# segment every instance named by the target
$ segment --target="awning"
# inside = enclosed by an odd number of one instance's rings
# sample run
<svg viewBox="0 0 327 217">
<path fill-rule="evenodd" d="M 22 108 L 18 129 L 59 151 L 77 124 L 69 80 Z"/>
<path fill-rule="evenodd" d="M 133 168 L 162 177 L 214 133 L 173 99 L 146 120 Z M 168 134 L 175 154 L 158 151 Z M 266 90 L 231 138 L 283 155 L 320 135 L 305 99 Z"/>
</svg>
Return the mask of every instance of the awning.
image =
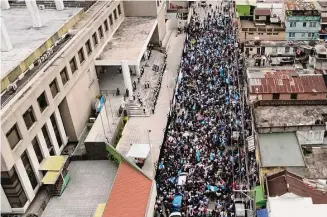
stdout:
<svg viewBox="0 0 327 217">
<path fill-rule="evenodd" d="M 150 151 L 150 145 L 148 144 L 132 144 L 132 146 L 128 152 L 127 155 L 127 157 L 141 158 L 146 159 Z"/>
<path fill-rule="evenodd" d="M 101 203 L 100 205 L 99 203 L 93 216 L 94 217 L 102 217 L 102 215 L 103 215 L 106 204 L 107 203 Z"/>
<path fill-rule="evenodd" d="M 256 206 L 258 207 L 262 207 L 266 205 L 266 201 L 264 197 L 263 190 L 262 186 L 260 185 L 258 186 L 256 186 L 253 190 L 255 194 L 255 198 Z"/>
<path fill-rule="evenodd" d="M 39 170 L 44 171 L 60 171 L 62 169 L 68 158 L 68 156 L 50 156 L 46 158 L 41 162 Z"/>
<path fill-rule="evenodd" d="M 60 175 L 60 172 L 58 171 L 48 171 L 44 177 L 43 178 L 41 182 L 44 184 L 55 184 L 57 180 Z"/>
</svg>

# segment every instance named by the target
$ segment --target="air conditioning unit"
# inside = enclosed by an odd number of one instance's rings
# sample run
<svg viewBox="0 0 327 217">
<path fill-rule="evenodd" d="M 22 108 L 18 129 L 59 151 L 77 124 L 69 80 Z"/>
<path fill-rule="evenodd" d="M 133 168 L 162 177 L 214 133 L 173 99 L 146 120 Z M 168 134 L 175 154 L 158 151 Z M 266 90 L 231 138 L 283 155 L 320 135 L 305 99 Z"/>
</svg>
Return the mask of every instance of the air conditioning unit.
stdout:
<svg viewBox="0 0 327 217">
<path fill-rule="evenodd" d="M 45 58 L 43 56 L 40 58 L 42 63 L 43 62 L 45 61 Z"/>
<path fill-rule="evenodd" d="M 14 83 L 13 83 L 9 85 L 8 84 L 7 91 L 11 92 L 9 91 L 15 92 L 17 89 L 17 85 L 15 81 Z"/>
<path fill-rule="evenodd" d="M 47 52 L 43 54 L 42 57 L 44 57 L 45 61 L 48 57 L 48 53 Z"/>
<path fill-rule="evenodd" d="M 53 48 L 49 48 L 47 51 L 47 54 L 48 56 L 52 54 L 53 52 Z"/>
<path fill-rule="evenodd" d="M 39 66 L 42 62 L 41 58 L 40 57 L 37 61 L 37 63 Z"/>
<path fill-rule="evenodd" d="M 45 10 L 45 5 L 39 5 L 39 10 Z"/>
</svg>

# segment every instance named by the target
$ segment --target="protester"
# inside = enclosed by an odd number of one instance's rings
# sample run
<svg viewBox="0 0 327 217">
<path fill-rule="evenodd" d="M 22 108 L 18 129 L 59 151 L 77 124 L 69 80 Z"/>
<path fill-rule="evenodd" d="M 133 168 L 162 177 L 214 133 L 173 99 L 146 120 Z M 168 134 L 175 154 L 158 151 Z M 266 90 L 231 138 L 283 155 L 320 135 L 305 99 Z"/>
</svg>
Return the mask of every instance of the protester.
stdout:
<svg viewBox="0 0 327 217">
<path fill-rule="evenodd" d="M 180 209 L 181 214 L 188 217 L 197 216 L 229 217 L 234 216 L 234 203 L 235 193 L 233 189 L 246 189 L 246 177 L 245 154 L 243 149 L 241 96 L 239 90 L 237 52 L 235 34 L 235 29 L 232 25 L 232 21 L 219 13 L 228 10 L 227 6 L 221 5 L 221 7 L 214 7 L 203 20 L 198 16 L 192 17 L 191 23 L 185 29 L 188 34 L 181 65 L 183 76 L 179 84 L 170 124 L 168 128 L 167 138 L 162 147 L 159 159 L 156 178 L 157 186 L 157 199 L 155 207 L 157 213 L 165 213 L 166 217 L 173 211 L 173 200 L 176 195 L 182 195 L 182 201 Z M 251 168 L 251 183 L 257 182 L 255 155 L 249 153 L 249 171 Z M 246 136 L 251 135 L 251 118 L 248 107 L 244 107 L 244 124 Z M 187 173 L 186 183 L 182 185 L 176 184 L 179 176 L 183 172 Z"/>
</svg>

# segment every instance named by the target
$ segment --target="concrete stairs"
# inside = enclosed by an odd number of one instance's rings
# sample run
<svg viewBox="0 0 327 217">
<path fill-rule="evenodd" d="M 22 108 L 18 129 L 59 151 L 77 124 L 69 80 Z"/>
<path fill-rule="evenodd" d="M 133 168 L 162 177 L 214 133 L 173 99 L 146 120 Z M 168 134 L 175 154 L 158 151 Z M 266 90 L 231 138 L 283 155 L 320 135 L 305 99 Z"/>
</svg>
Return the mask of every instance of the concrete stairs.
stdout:
<svg viewBox="0 0 327 217">
<path fill-rule="evenodd" d="M 150 115 L 148 113 L 144 114 L 143 109 L 143 107 L 137 103 L 133 101 L 130 101 L 126 106 L 126 108 L 128 116 L 133 117 L 146 117 Z"/>
</svg>

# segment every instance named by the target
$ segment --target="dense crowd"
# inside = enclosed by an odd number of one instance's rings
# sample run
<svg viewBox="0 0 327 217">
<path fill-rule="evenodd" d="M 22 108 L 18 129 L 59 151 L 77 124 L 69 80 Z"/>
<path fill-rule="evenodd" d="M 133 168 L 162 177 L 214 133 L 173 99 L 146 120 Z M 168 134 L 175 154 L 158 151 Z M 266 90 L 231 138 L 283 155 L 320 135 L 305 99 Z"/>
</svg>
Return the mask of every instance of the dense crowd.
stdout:
<svg viewBox="0 0 327 217">
<path fill-rule="evenodd" d="M 246 159 L 243 147 L 243 139 L 251 134 L 251 118 L 247 107 L 242 109 L 241 95 L 239 80 L 238 54 L 236 45 L 235 28 L 232 24 L 232 20 L 222 14 L 229 11 L 229 6 L 222 4 L 212 8 L 205 9 L 207 14 L 203 20 L 196 12 L 190 23 L 185 29 L 187 37 L 182 59 L 181 66 L 183 76 L 178 86 L 174 107 L 166 139 L 162 147 L 159 159 L 156 178 L 157 184 L 157 198 L 155 207 L 157 216 L 169 216 L 171 212 L 178 211 L 184 216 L 201 216 L 226 217 L 235 216 L 234 209 L 234 200 L 237 195 L 233 190 L 246 189 Z M 251 185 L 258 182 L 254 153 L 248 153 L 249 176 Z M 180 184 L 178 180 L 181 174 L 187 174 L 185 183 Z M 173 202 L 178 194 L 182 198 L 180 207 Z M 242 120 L 244 120 L 244 132 L 242 126 Z"/>
</svg>

